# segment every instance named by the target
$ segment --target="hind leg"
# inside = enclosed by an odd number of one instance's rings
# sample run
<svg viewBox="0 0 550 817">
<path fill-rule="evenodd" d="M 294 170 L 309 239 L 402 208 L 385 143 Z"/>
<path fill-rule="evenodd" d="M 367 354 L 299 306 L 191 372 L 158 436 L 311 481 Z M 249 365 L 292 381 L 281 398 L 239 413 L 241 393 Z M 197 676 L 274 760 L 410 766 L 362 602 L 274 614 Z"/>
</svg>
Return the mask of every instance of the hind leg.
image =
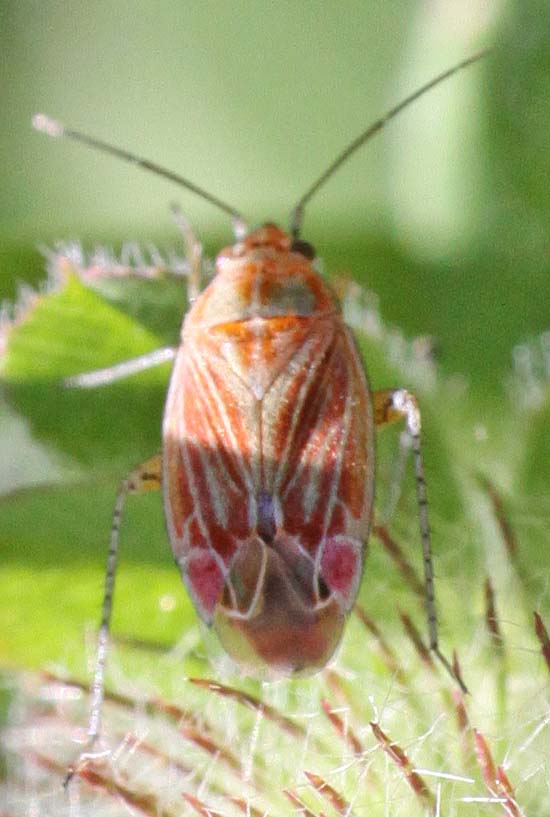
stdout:
<svg viewBox="0 0 550 817">
<path fill-rule="evenodd" d="M 106 570 L 100 626 L 98 634 L 95 670 L 91 690 L 91 701 L 89 722 L 86 743 L 76 762 L 69 768 L 65 781 L 65 787 L 79 768 L 88 761 L 98 757 L 103 753 L 93 752 L 101 731 L 101 721 L 104 696 L 104 681 L 109 639 L 113 599 L 118 561 L 121 522 L 127 495 L 133 493 L 143 493 L 147 491 L 161 489 L 161 455 L 159 454 L 144 463 L 129 474 L 121 483 L 115 503 L 112 520 Z"/>
<path fill-rule="evenodd" d="M 441 652 L 439 648 L 435 595 L 431 536 L 428 513 L 426 487 L 421 442 L 421 416 L 416 396 L 403 389 L 376 391 L 373 396 L 374 420 L 378 428 L 404 419 L 410 440 L 415 478 L 421 543 L 422 547 L 426 601 L 426 608 L 430 648 L 446 669 L 459 684 L 463 692 L 467 691 L 463 681 L 457 676 L 448 660 Z"/>
</svg>

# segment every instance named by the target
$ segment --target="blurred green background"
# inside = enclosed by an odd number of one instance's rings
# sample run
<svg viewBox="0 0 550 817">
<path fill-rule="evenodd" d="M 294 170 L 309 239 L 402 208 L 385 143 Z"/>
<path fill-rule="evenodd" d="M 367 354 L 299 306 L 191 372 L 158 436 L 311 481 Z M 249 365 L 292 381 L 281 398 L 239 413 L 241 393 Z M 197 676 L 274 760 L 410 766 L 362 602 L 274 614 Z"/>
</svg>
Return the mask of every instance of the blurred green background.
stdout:
<svg viewBox="0 0 550 817">
<path fill-rule="evenodd" d="M 232 203 L 254 224 L 269 219 L 285 225 L 295 201 L 340 150 L 370 122 L 428 79 L 481 47 L 494 46 L 491 57 L 457 75 L 409 109 L 338 173 L 312 202 L 306 213 L 304 237 L 315 245 L 331 275 L 347 275 L 378 294 L 383 320 L 400 327 L 407 336 L 433 336 L 443 374 L 461 374 L 469 384 L 464 412 L 488 427 L 499 426 L 513 346 L 550 327 L 550 260 L 548 232 L 550 209 L 550 15 L 547 2 L 350 2 L 336 3 L 202 2 L 0 3 L 1 103 L 0 296 L 17 299 L 18 284 L 44 279 L 44 261 L 38 246 L 76 238 L 88 249 L 103 243 L 118 249 L 125 241 L 153 242 L 163 248 L 178 246 L 178 236 L 169 216 L 168 202 L 178 200 L 210 255 L 233 239 L 228 221 L 208 204 L 145 173 L 71 143 L 50 140 L 30 129 L 31 114 L 39 111 L 166 165 Z M 130 327 L 97 297 L 75 292 L 41 316 L 42 340 L 7 364 L 19 385 L 6 387 L 0 436 L 3 491 L 54 481 L 63 487 L 24 491 L 4 499 L 0 524 L 0 546 L 5 552 L 0 661 L 28 665 L 62 657 L 69 663 L 85 622 L 95 621 L 114 487 L 126 468 L 156 450 L 166 369 L 99 393 L 63 394 L 39 381 L 38 368 L 60 350 L 61 361 L 49 368 L 52 379 L 66 373 L 62 357 L 73 372 L 152 348 L 159 332 Z M 167 643 L 177 637 L 182 621 L 151 613 L 163 583 L 177 594 L 188 621 L 193 615 L 170 562 L 158 500 L 147 497 L 143 510 L 131 508 L 126 556 L 135 571 L 122 574 L 123 630 L 148 629 L 158 637 L 160 616 Z M 144 297 L 147 328 L 161 295 L 128 287 L 132 298 Z M 519 441 L 501 426 L 488 463 L 497 461 L 500 442 L 516 451 Z M 530 444 L 541 462 L 535 484 L 545 485 L 543 449 L 536 437 Z M 172 306 L 183 311 L 186 302 L 167 284 Z M 156 587 L 147 582 L 151 563 L 158 567 Z M 71 335 L 80 320 L 88 335 Z M 466 468 L 478 467 L 475 450 Z M 123 314 L 137 314 L 127 302 Z M 515 483 L 504 471 L 508 489 Z"/>
</svg>

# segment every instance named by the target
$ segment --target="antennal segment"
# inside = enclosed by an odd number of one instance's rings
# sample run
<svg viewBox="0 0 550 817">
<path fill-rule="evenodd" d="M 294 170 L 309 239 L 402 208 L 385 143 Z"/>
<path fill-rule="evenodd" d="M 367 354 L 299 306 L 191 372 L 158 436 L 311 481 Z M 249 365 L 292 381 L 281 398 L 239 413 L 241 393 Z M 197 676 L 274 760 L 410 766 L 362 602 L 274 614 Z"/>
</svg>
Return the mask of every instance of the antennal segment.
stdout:
<svg viewBox="0 0 550 817">
<path fill-rule="evenodd" d="M 54 138 L 64 137 L 84 144 L 90 147 L 133 164 L 145 170 L 162 177 L 194 193 L 231 216 L 234 222 L 245 223 L 239 211 L 230 206 L 218 198 L 199 187 L 183 177 L 155 163 L 83 133 L 66 127 L 60 123 L 46 115 L 40 113 L 33 115 L 32 124 L 35 129 Z"/>
<path fill-rule="evenodd" d="M 387 122 L 434 87 L 456 73 L 486 56 L 491 50 L 487 48 L 460 62 L 437 76 L 411 94 L 373 123 L 348 145 L 311 186 L 301 198 L 291 212 L 290 221 L 290 230 L 294 238 L 298 238 L 301 231 L 305 206 L 315 194 L 336 171 L 360 148 L 385 126 Z"/>
</svg>

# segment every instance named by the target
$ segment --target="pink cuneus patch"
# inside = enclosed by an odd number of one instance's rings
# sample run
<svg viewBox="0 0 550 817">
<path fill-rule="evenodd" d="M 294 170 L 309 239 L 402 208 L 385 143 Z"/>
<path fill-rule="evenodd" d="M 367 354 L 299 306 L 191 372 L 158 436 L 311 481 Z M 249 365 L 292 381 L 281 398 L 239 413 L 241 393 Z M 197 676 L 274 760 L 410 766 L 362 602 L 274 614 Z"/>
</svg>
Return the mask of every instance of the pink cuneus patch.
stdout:
<svg viewBox="0 0 550 817">
<path fill-rule="evenodd" d="M 215 607 L 223 592 L 224 578 L 218 563 L 208 550 L 193 548 L 187 562 L 188 581 L 196 602 L 202 609 L 203 617 L 211 619 Z"/>
<path fill-rule="evenodd" d="M 341 598 L 346 608 L 351 606 L 357 593 L 362 564 L 361 552 L 363 547 L 359 541 L 343 536 L 332 536 L 325 541 L 321 561 L 321 576 L 331 591 Z"/>
</svg>

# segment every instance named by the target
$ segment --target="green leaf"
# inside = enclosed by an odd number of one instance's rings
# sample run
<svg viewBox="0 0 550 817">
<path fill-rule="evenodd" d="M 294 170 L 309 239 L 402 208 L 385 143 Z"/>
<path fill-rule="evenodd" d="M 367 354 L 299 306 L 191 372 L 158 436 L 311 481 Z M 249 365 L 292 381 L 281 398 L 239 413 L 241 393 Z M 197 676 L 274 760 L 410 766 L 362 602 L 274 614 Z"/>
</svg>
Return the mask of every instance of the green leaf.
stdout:
<svg viewBox="0 0 550 817">
<path fill-rule="evenodd" d="M 36 295 L 8 335 L 8 348 L 4 362 L 5 394 L 11 409 L 25 418 L 36 437 L 89 469 L 108 465 L 126 469 L 154 454 L 160 447 L 160 422 L 168 372 L 166 365 L 137 375 L 130 382 L 115 383 L 108 389 L 85 390 L 66 387 L 63 381 L 67 376 L 109 366 L 160 347 L 164 341 L 120 309 L 111 305 L 101 296 L 80 283 L 74 272 L 66 273 L 58 289 L 47 295 Z"/>
</svg>

